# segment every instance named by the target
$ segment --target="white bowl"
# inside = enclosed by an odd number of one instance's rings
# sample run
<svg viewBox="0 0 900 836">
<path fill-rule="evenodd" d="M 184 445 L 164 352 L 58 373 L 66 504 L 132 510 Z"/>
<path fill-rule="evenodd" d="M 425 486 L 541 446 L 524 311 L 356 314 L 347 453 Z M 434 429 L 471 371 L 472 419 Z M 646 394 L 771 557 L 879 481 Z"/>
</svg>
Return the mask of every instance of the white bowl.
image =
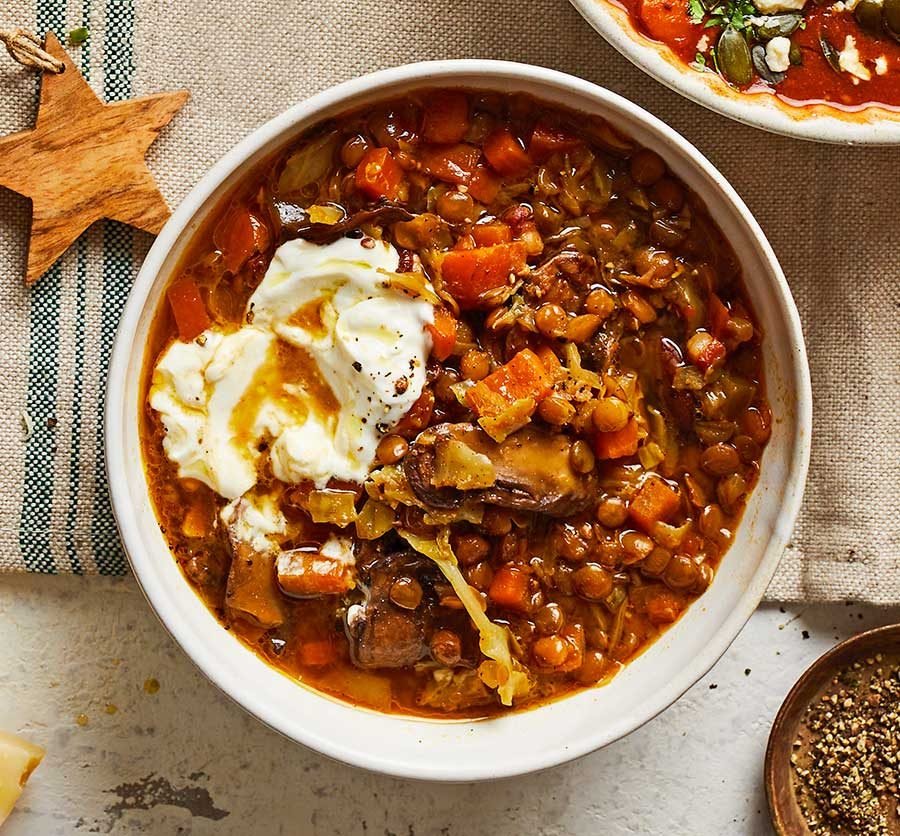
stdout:
<svg viewBox="0 0 900 836">
<path fill-rule="evenodd" d="M 605 40 L 638 67 L 666 86 L 697 103 L 723 115 L 757 128 L 793 137 L 821 142 L 854 145 L 900 145 L 900 110 L 875 106 L 848 110 L 823 104 L 795 107 L 768 93 L 746 94 L 733 89 L 715 73 L 695 71 L 689 67 L 665 45 L 637 31 L 625 10 L 610 0 L 571 0 L 572 4 Z"/>
<path fill-rule="evenodd" d="M 143 591 L 166 628 L 206 675 L 227 694 L 270 727 L 328 756 L 376 771 L 404 777 L 452 781 L 492 779 L 541 769 L 582 755 L 628 734 L 672 703 L 714 664 L 758 605 L 788 541 L 801 500 L 808 462 L 811 407 L 809 375 L 798 315 L 782 272 L 761 230 L 735 191 L 700 153 L 666 125 L 618 95 L 573 77 L 538 67 L 494 61 L 444 61 L 408 65 L 355 79 L 316 95 L 262 126 L 219 161 L 189 194 L 158 237 L 137 278 L 122 317 L 111 361 L 106 408 L 106 458 L 112 501 L 124 546 Z M 587 690 L 552 704 L 487 721 L 438 722 L 372 712 L 320 695 L 271 668 L 222 628 L 183 577 L 160 532 L 149 497 L 138 432 L 141 367 L 151 319 L 186 243 L 218 199 L 247 169 L 316 122 L 352 108 L 418 88 L 439 85 L 526 92 L 556 104 L 603 116 L 642 144 L 656 149 L 687 185 L 701 195 L 740 258 L 757 315 L 768 331 L 764 351 L 770 401 L 776 420 L 760 477 L 734 544 L 709 590 L 667 634 L 605 687 Z"/>
</svg>

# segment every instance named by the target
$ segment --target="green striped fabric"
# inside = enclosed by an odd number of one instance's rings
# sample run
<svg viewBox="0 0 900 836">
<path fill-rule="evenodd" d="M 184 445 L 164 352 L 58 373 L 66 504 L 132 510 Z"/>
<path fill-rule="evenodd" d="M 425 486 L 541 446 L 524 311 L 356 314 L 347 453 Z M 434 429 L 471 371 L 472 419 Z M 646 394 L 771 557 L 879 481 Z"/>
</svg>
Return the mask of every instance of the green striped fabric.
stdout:
<svg viewBox="0 0 900 836">
<path fill-rule="evenodd" d="M 174 205 L 227 150 L 263 122 L 329 85 L 387 66 L 435 58 L 496 58 L 553 67 L 607 87 L 643 106 L 686 136 L 723 171 L 756 215 L 782 261 L 804 321 L 817 407 L 806 508 L 768 596 L 783 600 L 854 600 L 884 603 L 900 601 L 897 465 L 900 460 L 900 337 L 894 305 L 898 297 L 897 193 L 895 148 L 847 148 L 792 141 L 714 115 L 656 83 L 604 42 L 566 0 L 455 0 L 447 2 L 348 0 L 214 0 L 0 0 L 0 25 L 66 34 L 83 25 L 91 32 L 85 45 L 70 50 L 99 95 L 111 100 L 165 90 L 189 89 L 192 100 L 149 150 L 148 161 L 165 197 Z M 28 217 L 28 201 L 0 188 L 0 558 L 0 571 L 118 573 L 125 567 L 109 508 L 102 450 L 102 401 L 110 346 L 124 298 L 152 239 L 113 223 L 96 224 L 32 290 L 17 280 L 24 270 Z M 34 75 L 0 56 L 0 135 L 32 126 L 36 103 Z"/>
<path fill-rule="evenodd" d="M 127 564 L 119 542 L 109 503 L 102 447 L 103 386 L 118 319 L 136 271 L 133 230 L 116 222 L 105 222 L 82 237 L 74 248 L 46 274 L 28 297 L 29 341 L 25 422 L 31 428 L 25 443 L 24 496 L 19 517 L 18 540 L 21 561 L 29 571 L 116 574 L 125 573 Z M 93 0 L 82 0 L 80 15 L 67 0 L 37 0 L 33 13 L 37 32 L 54 31 L 65 44 L 68 31 L 78 25 L 103 33 L 99 44 L 92 36 L 76 53 L 88 81 L 96 74 L 102 78 L 102 97 L 109 102 L 131 97 L 134 73 L 133 50 L 134 3 L 129 0 L 106 0 L 98 20 Z M 99 307 L 90 323 L 89 275 L 99 276 Z M 65 335 L 70 362 L 61 362 L 61 336 Z M 103 65 L 95 66 L 91 58 L 99 52 Z M 64 416 L 59 413 L 62 400 L 70 405 Z M 7 556 L 0 558 L 0 569 L 13 559 Z M 96 375 L 87 387 L 86 375 L 92 372 Z M 91 445 L 92 455 L 84 456 L 85 445 Z M 61 448 L 68 453 L 61 459 Z"/>
</svg>

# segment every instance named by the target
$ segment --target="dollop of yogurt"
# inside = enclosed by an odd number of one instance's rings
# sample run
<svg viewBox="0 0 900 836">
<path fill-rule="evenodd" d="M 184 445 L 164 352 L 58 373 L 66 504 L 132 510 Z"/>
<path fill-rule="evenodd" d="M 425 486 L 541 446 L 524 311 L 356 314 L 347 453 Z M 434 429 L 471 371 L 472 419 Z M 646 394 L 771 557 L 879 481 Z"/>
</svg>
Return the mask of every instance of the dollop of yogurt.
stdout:
<svg viewBox="0 0 900 836">
<path fill-rule="evenodd" d="M 399 253 L 388 243 L 346 238 L 324 246 L 301 240 L 288 241 L 277 250 L 263 280 L 249 301 L 243 326 L 229 332 L 210 328 L 192 343 L 173 342 L 156 363 L 149 396 L 150 406 L 159 413 L 165 429 L 164 450 L 183 478 L 196 478 L 227 499 L 236 499 L 256 484 L 261 456 L 268 450 L 273 476 L 288 484 L 309 480 L 322 489 L 331 478 L 362 483 L 371 467 L 380 438 L 406 414 L 422 392 L 430 340 L 426 327 L 434 321 L 432 303 L 394 287 L 389 278 L 399 265 Z"/>
</svg>

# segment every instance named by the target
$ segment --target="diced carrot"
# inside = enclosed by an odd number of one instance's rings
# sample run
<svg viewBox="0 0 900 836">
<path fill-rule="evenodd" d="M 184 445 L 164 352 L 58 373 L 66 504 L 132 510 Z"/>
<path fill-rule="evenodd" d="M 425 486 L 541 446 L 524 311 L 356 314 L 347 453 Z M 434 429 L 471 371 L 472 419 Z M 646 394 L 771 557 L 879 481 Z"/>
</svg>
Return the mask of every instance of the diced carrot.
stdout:
<svg viewBox="0 0 900 836">
<path fill-rule="evenodd" d="M 279 586 L 286 594 L 301 598 L 311 598 L 344 593 L 354 585 L 353 575 L 346 564 L 339 560 L 327 557 L 316 551 L 308 551 L 293 550 L 281 553 L 277 565 L 277 574 Z"/>
<path fill-rule="evenodd" d="M 551 385 L 542 361 L 531 349 L 522 349 L 505 364 L 482 380 L 487 387 L 511 401 L 530 397 L 540 401 L 550 393 Z"/>
<path fill-rule="evenodd" d="M 494 201 L 500 188 L 500 180 L 483 165 L 477 165 L 467 182 L 469 193 L 477 200 L 485 204 L 489 204 Z"/>
<path fill-rule="evenodd" d="M 479 247 L 483 247 L 492 246 L 498 244 L 509 243 L 512 239 L 512 232 L 509 226 L 501 222 L 494 222 L 485 224 L 477 224 L 472 229 L 472 233 L 475 243 Z"/>
<path fill-rule="evenodd" d="M 418 160 L 424 172 L 443 181 L 458 184 L 468 184 L 476 168 L 481 152 L 476 146 L 463 143 L 449 146 L 425 146 L 419 151 Z"/>
<path fill-rule="evenodd" d="M 528 156 L 536 162 L 543 162 L 555 152 L 572 150 L 582 144 L 579 139 L 558 126 L 554 126 L 544 122 L 538 122 L 533 129 L 528 145 Z"/>
<path fill-rule="evenodd" d="M 325 639 L 304 642 L 300 645 L 298 653 L 299 663 L 305 666 L 322 667 L 330 665 L 336 660 L 337 656 L 336 650 L 332 641 Z"/>
<path fill-rule="evenodd" d="M 373 148 L 366 152 L 357 166 L 355 174 L 355 184 L 357 189 L 372 200 L 384 198 L 391 200 L 397 199 L 403 178 L 402 171 L 387 148 Z"/>
<path fill-rule="evenodd" d="M 552 392 L 552 383 L 540 358 L 531 349 L 523 349 L 505 364 L 469 389 L 466 394 L 466 405 L 480 417 L 492 417 L 501 413 L 504 409 L 518 400 L 531 399 L 537 404 Z"/>
<path fill-rule="evenodd" d="M 504 176 L 520 175 L 531 167 L 532 162 L 518 138 L 506 129 L 499 129 L 488 135 L 484 142 L 483 148 L 485 156 L 495 171 Z"/>
<path fill-rule="evenodd" d="M 639 16 L 651 37 L 676 48 L 696 43 L 703 33 L 703 24 L 693 24 L 690 18 L 687 5 L 679 0 L 641 0 L 639 7 Z"/>
<path fill-rule="evenodd" d="M 638 425 L 636 419 L 632 417 L 622 429 L 609 432 L 599 432 L 596 437 L 595 444 L 596 456 L 602 460 L 611 460 L 633 455 L 638 451 Z"/>
<path fill-rule="evenodd" d="M 640 528 L 649 533 L 654 524 L 658 522 L 668 522 L 678 510 L 680 506 L 680 496 L 676 490 L 660 478 L 652 477 L 645 481 L 632 500 L 629 507 L 629 515 L 632 522 Z"/>
<path fill-rule="evenodd" d="M 432 356 L 439 361 L 446 360 L 451 354 L 456 342 L 456 319 L 446 308 L 438 307 L 434 311 L 434 323 L 427 326 L 432 338 Z"/>
<path fill-rule="evenodd" d="M 441 274 L 445 290 L 450 292 L 463 309 L 476 308 L 483 304 L 481 297 L 485 292 L 505 285 L 510 274 L 519 272 L 525 267 L 526 255 L 524 246 L 519 241 L 487 247 L 478 247 L 468 250 L 453 250 L 444 254 L 441 263 Z"/>
<path fill-rule="evenodd" d="M 435 396 L 430 388 L 424 388 L 421 394 L 404 417 L 394 426 L 393 432 L 407 437 L 411 437 L 427 426 L 431 418 L 435 404 Z"/>
<path fill-rule="evenodd" d="M 268 228 L 260 218 L 244 205 L 237 205 L 232 208 L 215 229 L 213 236 L 213 242 L 222 255 L 225 268 L 233 273 L 237 272 L 252 255 L 263 252 L 268 248 L 270 236 Z"/>
<path fill-rule="evenodd" d="M 447 144 L 460 142 L 468 131 L 470 125 L 468 100 L 466 94 L 456 91 L 445 91 L 431 94 L 428 98 L 424 107 L 423 128 L 422 132 L 425 140 L 429 142 Z"/>
<path fill-rule="evenodd" d="M 507 564 L 500 567 L 495 573 L 488 591 L 488 596 L 493 603 L 504 608 L 521 612 L 527 612 L 530 603 L 528 574 L 516 566 Z"/>
<path fill-rule="evenodd" d="M 684 606 L 684 601 L 680 596 L 664 587 L 660 587 L 647 597 L 645 606 L 648 619 L 655 625 L 673 623 L 679 616 Z"/>
<path fill-rule="evenodd" d="M 211 321 L 197 285 L 192 279 L 186 277 L 178 280 L 171 285 L 167 292 L 167 297 L 177 325 L 180 339 L 186 342 L 191 341 L 209 327 Z"/>
<path fill-rule="evenodd" d="M 727 307 L 715 293 L 710 293 L 707 308 L 710 333 L 720 341 L 726 336 L 726 329 L 730 317 L 730 313 Z"/>
<path fill-rule="evenodd" d="M 561 361 L 552 348 L 548 344 L 544 343 L 535 349 L 535 353 L 537 354 L 547 372 L 553 375 L 557 369 L 561 368 Z"/>
</svg>

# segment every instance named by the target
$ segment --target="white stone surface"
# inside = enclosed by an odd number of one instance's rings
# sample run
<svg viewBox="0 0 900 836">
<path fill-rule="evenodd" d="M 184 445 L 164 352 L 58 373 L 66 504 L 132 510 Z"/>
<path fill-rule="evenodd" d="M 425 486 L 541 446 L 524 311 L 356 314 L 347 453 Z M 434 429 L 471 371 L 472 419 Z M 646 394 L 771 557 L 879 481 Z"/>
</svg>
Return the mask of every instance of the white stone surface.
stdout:
<svg viewBox="0 0 900 836">
<path fill-rule="evenodd" d="M 429 785 L 375 776 L 327 760 L 284 739 L 260 725 L 211 686 L 170 639 L 146 605 L 132 579 L 0 576 L 0 728 L 21 732 L 49 750 L 2 836 L 46 836 L 94 833 L 123 834 L 346 836 L 534 836 L 770 834 L 761 779 L 763 756 L 771 721 L 787 691 L 805 667 L 840 637 L 898 619 L 899 611 L 840 605 L 781 611 L 772 605 L 761 609 L 713 671 L 669 710 L 626 739 L 574 763 L 523 778 L 482 785 Z M 146 694 L 143 684 L 151 676 L 161 683 L 157 694 Z M 85 727 L 75 721 L 80 713 L 89 718 Z"/>
</svg>

